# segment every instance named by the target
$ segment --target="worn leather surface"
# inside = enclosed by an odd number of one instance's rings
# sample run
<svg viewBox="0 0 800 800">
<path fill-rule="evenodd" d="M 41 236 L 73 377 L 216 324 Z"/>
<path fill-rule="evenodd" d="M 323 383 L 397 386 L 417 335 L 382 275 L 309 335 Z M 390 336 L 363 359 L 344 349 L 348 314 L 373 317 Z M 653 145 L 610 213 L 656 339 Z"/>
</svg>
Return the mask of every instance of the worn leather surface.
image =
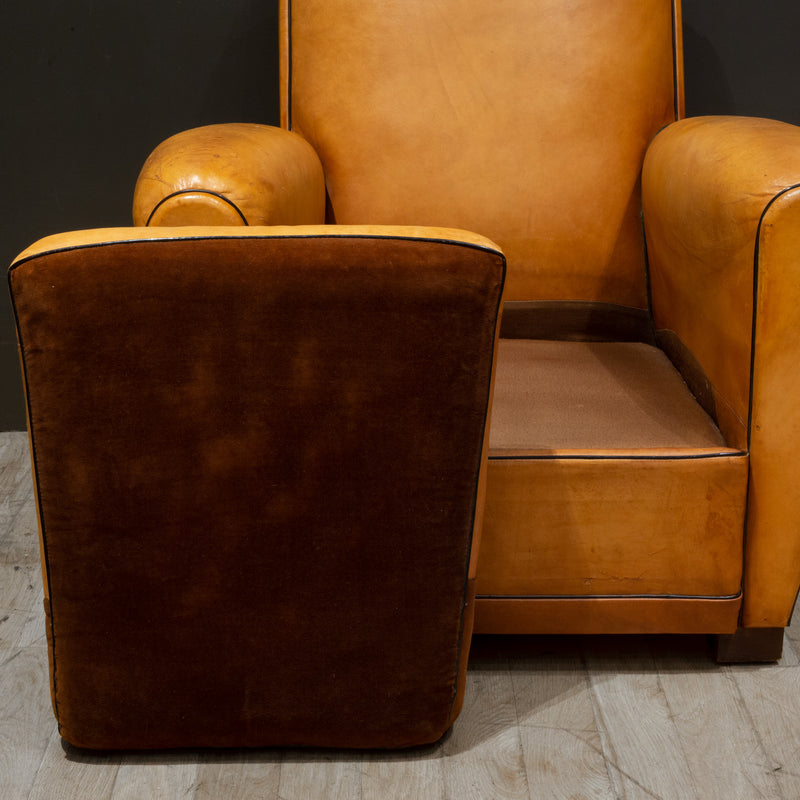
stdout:
<svg viewBox="0 0 800 800">
<path fill-rule="evenodd" d="M 747 482 L 747 456 L 743 454 L 663 454 L 637 457 L 636 452 L 585 452 L 544 454 L 513 458 L 490 456 L 485 517 L 476 590 L 478 596 L 541 597 L 600 596 L 663 596 L 730 597 L 738 594 L 741 588 L 744 517 Z"/>
<path fill-rule="evenodd" d="M 792 466 L 800 440 L 800 416 L 797 406 L 800 315 L 796 266 L 800 243 L 800 191 L 796 187 L 800 182 L 800 128 L 769 120 L 734 118 L 698 118 L 682 121 L 659 134 L 650 149 L 644 168 L 644 210 L 650 263 L 655 326 L 667 330 L 691 351 L 708 378 L 715 412 L 726 440 L 738 447 L 749 447 L 751 466 L 745 557 L 743 625 L 778 628 L 787 624 L 800 582 L 800 538 L 796 534 L 800 499 Z"/>
<path fill-rule="evenodd" d="M 330 203 L 329 219 L 341 223 L 441 224 L 478 231 L 497 241 L 509 258 L 508 300 L 586 300 L 645 307 L 647 301 L 640 215 L 639 175 L 645 148 L 658 130 L 676 117 L 672 4 L 669 0 L 566 3 L 561 0 L 447 0 L 438 3 L 427 0 L 282 0 L 283 38 L 283 111 L 285 124 L 311 142 L 323 163 Z"/>
<path fill-rule="evenodd" d="M 311 147 L 299 136 L 272 126 L 232 123 L 206 126 L 182 132 L 168 139 L 156 148 L 144 164 L 138 179 L 134 195 L 133 220 L 135 225 L 282 225 L 323 223 L 325 207 L 324 180 L 319 160 Z"/>
<path fill-rule="evenodd" d="M 24 368 L 43 544 L 53 697 L 62 737 L 76 745 L 95 748 L 148 748 L 289 745 L 392 747 L 435 741 L 449 726 L 460 708 L 473 610 L 470 563 L 479 542 L 487 418 L 505 260 L 489 242 L 455 233 L 364 230 L 327 236 L 322 228 L 255 229 L 242 238 L 232 229 L 196 229 L 186 238 L 176 229 L 97 231 L 53 237 L 24 253 L 9 272 Z"/>
<path fill-rule="evenodd" d="M 717 427 L 696 402 L 676 370 L 660 350 L 644 343 L 500 340 L 491 429 L 485 524 L 480 555 L 477 591 L 479 597 L 670 596 L 731 597 L 741 588 L 744 518 L 747 489 L 747 455 L 727 446 Z M 566 625 L 564 632 L 575 632 L 573 625 Z"/>
</svg>

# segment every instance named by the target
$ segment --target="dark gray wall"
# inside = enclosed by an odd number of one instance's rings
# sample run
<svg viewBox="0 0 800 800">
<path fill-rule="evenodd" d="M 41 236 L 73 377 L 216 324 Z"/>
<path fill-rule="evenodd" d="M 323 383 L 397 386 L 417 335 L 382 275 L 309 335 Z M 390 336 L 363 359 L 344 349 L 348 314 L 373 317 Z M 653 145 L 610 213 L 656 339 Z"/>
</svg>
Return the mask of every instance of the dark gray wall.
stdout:
<svg viewBox="0 0 800 800">
<path fill-rule="evenodd" d="M 158 142 L 181 129 L 212 122 L 246 121 L 278 123 L 277 2 L 265 0 L 105 0 L 31 0 L 27 3 L 0 2 L 0 147 L 1 159 L 0 262 L 7 265 L 19 251 L 43 235 L 66 230 L 129 224 L 132 188 L 143 160 Z M 727 113 L 769 116 L 800 124 L 800 55 L 792 40 L 800 22 L 800 4 L 793 0 L 732 3 L 727 0 L 684 0 L 687 108 L 688 114 Z M 0 430 L 23 429 L 25 421 L 9 298 L 4 284 L 0 292 Z"/>
</svg>

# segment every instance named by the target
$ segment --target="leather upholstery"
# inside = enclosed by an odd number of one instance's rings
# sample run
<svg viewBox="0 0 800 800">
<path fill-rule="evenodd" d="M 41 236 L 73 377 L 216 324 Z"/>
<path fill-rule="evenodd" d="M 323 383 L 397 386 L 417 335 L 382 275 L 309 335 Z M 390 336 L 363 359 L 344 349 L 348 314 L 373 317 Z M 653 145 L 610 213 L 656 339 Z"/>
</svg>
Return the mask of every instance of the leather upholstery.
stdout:
<svg viewBox="0 0 800 800">
<path fill-rule="evenodd" d="M 434 741 L 451 725 L 461 707 L 474 604 L 473 560 L 479 544 L 487 446 L 485 436 L 505 261 L 488 240 L 443 230 L 278 228 L 140 229 L 89 232 L 51 237 L 25 252 L 9 271 L 25 376 L 41 528 L 53 700 L 61 735 L 75 745 L 96 748 L 150 748 L 290 745 L 396 747 Z"/>
<path fill-rule="evenodd" d="M 323 164 L 330 204 L 329 221 L 340 223 L 438 224 L 480 231 L 501 245 L 509 260 L 508 300 L 583 300 L 611 302 L 644 308 L 647 302 L 640 215 L 639 177 L 645 148 L 658 130 L 677 116 L 672 5 L 668 0 L 566 3 L 561 0 L 449 0 L 434 2 L 339 0 L 282 0 L 284 26 L 283 123 L 312 143 Z"/>
<path fill-rule="evenodd" d="M 542 616 L 538 600 L 528 608 L 498 605 L 499 598 L 704 598 L 699 605 L 723 605 L 728 615 L 701 609 L 700 617 L 714 621 L 716 632 L 735 630 L 739 603 L 725 602 L 740 595 L 748 460 L 747 453 L 728 447 L 715 424 L 692 397 L 678 372 L 659 349 L 643 343 L 503 340 L 500 345 L 491 431 L 486 516 L 477 587 L 480 633 L 495 623 L 505 632 L 513 623 L 499 621 L 498 606 L 511 615 L 520 632 L 553 627 Z M 631 619 L 604 601 L 593 615 L 593 630 L 619 631 L 620 619 Z M 655 617 L 649 617 L 647 630 L 666 632 L 689 621 L 661 608 Z M 577 612 L 571 632 L 589 632 Z M 698 617 L 698 607 L 679 605 L 690 617 Z M 487 602 L 494 610 L 483 613 L 480 608 Z M 556 613 L 563 622 L 567 612 Z"/>
<path fill-rule="evenodd" d="M 135 225 L 163 226 L 197 224 L 199 220 L 205 225 L 276 225 L 315 224 L 324 222 L 324 178 L 319 160 L 313 149 L 300 137 L 274 127 L 250 124 L 220 124 L 185 131 L 167 139 L 150 156 L 141 170 L 134 193 L 133 220 Z"/>
<path fill-rule="evenodd" d="M 726 439 L 750 450 L 751 470 L 746 542 L 743 623 L 748 626 L 781 627 L 787 624 L 800 581 L 800 539 L 794 533 L 800 512 L 800 498 L 791 467 L 800 441 L 800 414 L 797 409 L 800 317 L 795 265 L 800 242 L 800 128 L 769 120 L 734 118 L 696 118 L 676 124 L 655 138 L 644 166 L 644 205 L 653 290 L 655 326 L 671 331 L 692 352 L 709 380 L 714 410 Z"/>
</svg>

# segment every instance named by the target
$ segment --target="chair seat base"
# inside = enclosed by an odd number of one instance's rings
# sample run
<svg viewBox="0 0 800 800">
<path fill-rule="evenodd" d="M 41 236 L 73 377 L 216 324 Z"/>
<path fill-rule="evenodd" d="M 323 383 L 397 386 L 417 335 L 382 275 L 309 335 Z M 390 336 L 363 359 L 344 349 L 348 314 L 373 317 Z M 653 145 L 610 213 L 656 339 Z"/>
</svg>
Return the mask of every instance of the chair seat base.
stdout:
<svg viewBox="0 0 800 800">
<path fill-rule="evenodd" d="M 737 629 L 742 596 L 730 598 L 636 597 L 620 597 L 506 598 L 479 596 L 476 600 L 474 633 L 479 634 L 705 634 L 712 633 L 734 635 Z"/>
</svg>

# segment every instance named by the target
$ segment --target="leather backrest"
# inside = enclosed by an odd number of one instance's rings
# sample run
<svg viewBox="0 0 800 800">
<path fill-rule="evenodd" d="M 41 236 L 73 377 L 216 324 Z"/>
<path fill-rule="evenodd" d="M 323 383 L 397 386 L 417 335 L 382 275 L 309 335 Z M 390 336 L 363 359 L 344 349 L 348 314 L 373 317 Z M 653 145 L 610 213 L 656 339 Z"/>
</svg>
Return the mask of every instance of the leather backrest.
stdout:
<svg viewBox="0 0 800 800">
<path fill-rule="evenodd" d="M 493 239 L 505 250 L 509 263 L 506 299 L 600 301 L 644 308 L 647 298 L 640 210 L 639 176 L 645 148 L 656 132 L 681 113 L 680 49 L 673 31 L 680 30 L 679 0 L 629 0 L 282 0 L 282 96 L 284 125 L 302 134 L 318 151 L 326 173 L 330 222 L 444 225 L 474 230 Z"/>
</svg>

